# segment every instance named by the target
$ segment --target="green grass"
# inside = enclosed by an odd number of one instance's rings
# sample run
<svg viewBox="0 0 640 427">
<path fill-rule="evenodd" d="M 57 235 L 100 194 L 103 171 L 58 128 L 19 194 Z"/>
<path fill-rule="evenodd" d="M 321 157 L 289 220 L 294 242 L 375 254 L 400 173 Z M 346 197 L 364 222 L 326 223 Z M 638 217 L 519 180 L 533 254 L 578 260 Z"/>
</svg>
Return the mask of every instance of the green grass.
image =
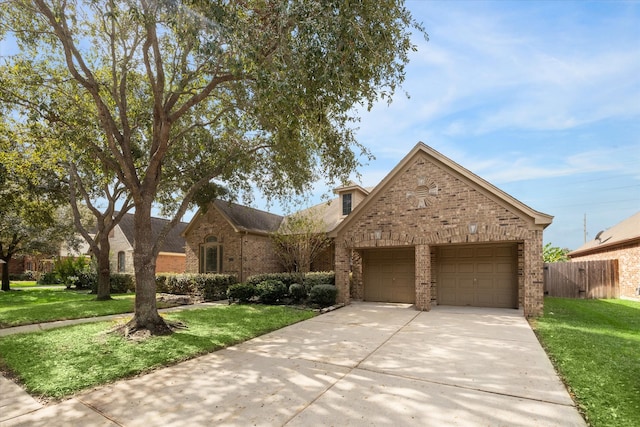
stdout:
<svg viewBox="0 0 640 427">
<path fill-rule="evenodd" d="M 127 377 L 159 367 L 169 365 L 237 343 L 299 321 L 314 317 L 314 312 L 278 306 L 232 305 L 201 309 L 187 310 L 164 315 L 167 320 L 184 322 L 188 329 L 181 329 L 169 336 L 157 336 L 138 342 L 127 340 L 118 335 L 105 333 L 114 326 L 114 322 L 98 322 L 55 329 L 43 332 L 13 335 L 0 338 L 0 363 L 23 383 L 27 391 L 35 395 L 50 398 L 63 398 L 83 389 Z"/>
<path fill-rule="evenodd" d="M 592 300 L 545 298 L 544 316 L 534 322 L 536 333 L 559 373 L 569 388 L 589 424 L 595 427 L 610 426 L 640 426 L 640 302 L 620 300 Z"/>
<path fill-rule="evenodd" d="M 10 287 L 11 289 L 16 288 L 21 288 L 34 287 L 38 286 L 36 281 L 10 281 Z M 58 285 L 61 286 L 65 286 L 63 285 Z"/>
<path fill-rule="evenodd" d="M 133 312 L 134 295 L 115 295 L 111 301 L 96 301 L 95 296 L 87 293 L 89 291 L 74 291 L 63 288 L 55 289 L 25 288 L 8 292 L 0 292 L 0 328 L 4 328 L 28 324 L 46 322 L 58 320 L 73 319 L 99 316 L 103 315 Z"/>
</svg>

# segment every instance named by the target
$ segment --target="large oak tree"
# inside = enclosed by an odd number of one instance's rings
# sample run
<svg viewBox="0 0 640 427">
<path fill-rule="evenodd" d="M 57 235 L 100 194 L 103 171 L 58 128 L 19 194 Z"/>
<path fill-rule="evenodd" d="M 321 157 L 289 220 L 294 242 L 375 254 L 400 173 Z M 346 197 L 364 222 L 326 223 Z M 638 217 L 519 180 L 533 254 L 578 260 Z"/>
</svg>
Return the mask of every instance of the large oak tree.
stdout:
<svg viewBox="0 0 640 427">
<path fill-rule="evenodd" d="M 85 113 L 92 118 L 102 137 L 74 147 L 76 152 L 100 161 L 126 188 L 134 204 L 134 262 L 137 288 L 134 319 L 129 324 L 130 329 L 145 328 L 156 334 L 170 331 L 155 309 L 155 260 L 168 230 L 178 222 L 196 198 L 212 184 L 225 186 L 235 193 L 249 194 L 255 186 L 272 198 L 303 193 L 320 175 L 331 183 L 344 180 L 358 167 L 360 156 L 369 154 L 355 139 L 352 131 L 359 107 L 371 107 L 379 98 L 389 99 L 404 78 L 404 68 L 412 47 L 410 30 L 423 31 L 399 0 L 358 1 L 260 0 L 231 1 L 121 0 L 9 0 L 0 5 L 0 33 L 7 30 L 19 43 L 21 53 L 9 61 L 30 65 L 23 84 L 35 82 L 51 90 L 40 106 L 54 123 L 61 85 L 75 84 L 79 95 L 94 105 Z M 173 217 L 167 227 L 155 236 L 151 230 L 151 211 L 156 204 Z"/>
</svg>

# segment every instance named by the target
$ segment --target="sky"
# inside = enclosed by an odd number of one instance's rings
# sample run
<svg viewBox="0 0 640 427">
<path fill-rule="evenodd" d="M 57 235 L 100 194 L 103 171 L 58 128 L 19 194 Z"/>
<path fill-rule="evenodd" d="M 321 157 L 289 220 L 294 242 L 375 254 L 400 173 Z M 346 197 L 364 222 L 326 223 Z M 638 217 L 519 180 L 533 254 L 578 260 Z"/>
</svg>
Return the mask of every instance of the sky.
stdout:
<svg viewBox="0 0 640 427">
<path fill-rule="evenodd" d="M 362 177 L 358 183 L 365 187 L 377 185 L 420 140 L 537 211 L 555 216 L 553 222 L 544 232 L 544 242 L 563 248 L 576 249 L 585 242 L 585 214 L 587 239 L 592 240 L 599 231 L 611 227 L 640 210 L 640 1 L 428 1 L 408 0 L 406 5 L 418 22 L 422 22 L 429 36 L 428 42 L 418 33 L 413 37 L 418 50 L 411 55 L 403 87 L 410 99 L 400 90 L 389 107 L 384 101 L 368 112 L 362 110 L 357 137 L 376 157 L 359 169 Z M 317 202 L 330 190 L 319 182 L 310 202 Z M 257 207 L 265 207 L 262 201 L 256 200 Z M 270 206 L 272 212 L 284 207 Z"/>
<path fill-rule="evenodd" d="M 585 242 L 585 215 L 587 239 L 640 211 L 640 1 L 431 1 L 407 0 L 406 5 L 416 20 L 424 25 L 430 39 L 416 32 L 412 38 L 418 50 L 411 54 L 406 71 L 406 80 L 390 106 L 384 100 L 370 111 L 362 110 L 357 138 L 376 158 L 360 167 L 360 186 L 376 186 L 420 140 L 537 211 L 555 216 L 553 222 L 544 232 L 544 243 L 575 250 Z M 291 211 L 293 206 L 268 203 L 258 194 L 252 206 L 276 213 Z M 304 207 L 322 201 L 332 190 L 322 182 L 318 182 Z M 192 212 L 184 220 L 189 222 Z"/>
</svg>

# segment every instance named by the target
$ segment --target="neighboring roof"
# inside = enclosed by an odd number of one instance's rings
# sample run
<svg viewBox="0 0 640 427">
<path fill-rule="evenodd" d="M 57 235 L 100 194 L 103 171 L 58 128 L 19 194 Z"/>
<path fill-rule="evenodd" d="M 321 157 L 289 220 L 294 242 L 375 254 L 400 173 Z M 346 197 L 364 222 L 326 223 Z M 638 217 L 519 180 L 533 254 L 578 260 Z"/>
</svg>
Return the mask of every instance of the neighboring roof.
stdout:
<svg viewBox="0 0 640 427">
<path fill-rule="evenodd" d="M 188 224 L 180 221 L 168 234 L 160 251 L 163 252 L 178 253 L 185 254 L 185 240 L 182 234 Z M 134 215 L 127 213 L 122 218 L 118 225 L 129 242 L 133 245 L 134 239 Z M 152 232 L 154 236 L 157 236 L 166 224 L 170 222 L 169 220 L 160 218 L 152 217 L 151 222 Z"/>
<path fill-rule="evenodd" d="M 357 206 L 349 216 L 334 229 L 331 235 L 336 236 L 351 221 L 358 216 L 359 212 L 366 208 L 366 206 L 376 200 L 378 196 L 395 177 L 395 176 L 403 171 L 418 153 L 423 153 L 427 155 L 432 159 L 478 186 L 488 195 L 492 196 L 496 200 L 507 204 L 525 215 L 530 217 L 536 225 L 542 225 L 544 228 L 552 223 L 553 216 L 536 211 L 488 182 L 422 142 L 419 142 L 411 151 L 373 190 L 362 203 Z"/>
<path fill-rule="evenodd" d="M 216 199 L 212 204 L 227 220 L 234 229 L 238 232 L 269 233 L 277 231 L 283 219 L 282 216 L 238 204 Z"/>
<path fill-rule="evenodd" d="M 594 239 L 586 243 L 576 250 L 569 253 L 569 257 L 602 251 L 613 246 L 629 243 L 636 240 L 640 240 L 640 211 L 610 228 L 598 233 Z"/>
</svg>

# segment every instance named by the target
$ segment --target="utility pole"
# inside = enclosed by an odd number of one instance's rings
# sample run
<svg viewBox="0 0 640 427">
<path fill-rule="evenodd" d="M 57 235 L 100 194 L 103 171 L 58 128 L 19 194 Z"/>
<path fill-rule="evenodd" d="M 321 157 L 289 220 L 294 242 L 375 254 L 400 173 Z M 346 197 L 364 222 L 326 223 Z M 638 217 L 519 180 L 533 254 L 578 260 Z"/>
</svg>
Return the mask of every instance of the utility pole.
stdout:
<svg viewBox="0 0 640 427">
<path fill-rule="evenodd" d="M 584 217 L 583 225 L 584 229 L 584 242 L 586 245 L 587 241 L 587 215 L 585 212 Z"/>
</svg>

